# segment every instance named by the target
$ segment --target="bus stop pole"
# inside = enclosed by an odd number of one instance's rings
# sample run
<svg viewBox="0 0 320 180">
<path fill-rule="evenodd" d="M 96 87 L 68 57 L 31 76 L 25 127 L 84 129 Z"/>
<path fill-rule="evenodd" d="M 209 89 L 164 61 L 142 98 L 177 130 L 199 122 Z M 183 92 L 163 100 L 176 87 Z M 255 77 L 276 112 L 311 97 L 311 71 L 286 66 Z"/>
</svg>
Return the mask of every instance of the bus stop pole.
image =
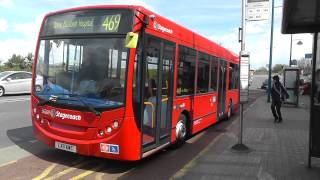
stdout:
<svg viewBox="0 0 320 180">
<path fill-rule="evenodd" d="M 243 125 L 243 102 L 240 102 L 240 92 L 241 86 L 239 89 L 239 94 L 240 110 L 239 131 L 238 140 L 238 144 L 235 145 L 231 147 L 231 151 L 238 153 L 246 153 L 250 152 L 250 150 L 247 146 L 242 143 Z M 240 61 L 240 65 L 241 63 L 242 55 L 245 50 L 245 41 L 246 23 L 245 14 L 246 8 L 246 4 L 247 0 L 242 0 L 242 10 L 241 29 L 241 35 L 240 33 L 241 41 L 240 40 L 241 44 Z M 240 81 L 240 79 L 238 80 Z M 242 83 L 238 83 L 240 84 Z M 241 69 L 241 66 L 240 67 Z"/>
<path fill-rule="evenodd" d="M 246 1 L 248 0 L 242 0 L 242 17 L 241 24 L 242 28 L 241 35 L 241 52 L 245 51 L 245 41 L 246 25 L 245 15 Z M 238 144 L 242 145 L 242 141 L 243 125 L 243 103 L 240 102 L 240 123 L 239 128 Z M 241 58 L 240 56 L 240 60 L 241 62 Z M 240 91 L 239 94 L 240 96 Z"/>
</svg>

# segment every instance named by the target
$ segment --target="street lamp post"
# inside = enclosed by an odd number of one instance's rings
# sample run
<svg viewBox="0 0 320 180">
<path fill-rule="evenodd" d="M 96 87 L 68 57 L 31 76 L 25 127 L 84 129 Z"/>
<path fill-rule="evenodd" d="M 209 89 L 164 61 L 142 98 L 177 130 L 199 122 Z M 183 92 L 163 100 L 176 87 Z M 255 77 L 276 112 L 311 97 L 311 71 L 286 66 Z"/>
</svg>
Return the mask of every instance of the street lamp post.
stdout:
<svg viewBox="0 0 320 180">
<path fill-rule="evenodd" d="M 296 40 L 298 41 L 297 44 L 297 45 L 301 45 L 304 43 L 300 40 L 302 39 L 293 39 L 295 40 L 292 39 L 293 35 L 291 33 L 290 46 L 290 54 L 289 63 L 289 67 L 291 67 L 292 61 L 292 42 Z"/>
</svg>

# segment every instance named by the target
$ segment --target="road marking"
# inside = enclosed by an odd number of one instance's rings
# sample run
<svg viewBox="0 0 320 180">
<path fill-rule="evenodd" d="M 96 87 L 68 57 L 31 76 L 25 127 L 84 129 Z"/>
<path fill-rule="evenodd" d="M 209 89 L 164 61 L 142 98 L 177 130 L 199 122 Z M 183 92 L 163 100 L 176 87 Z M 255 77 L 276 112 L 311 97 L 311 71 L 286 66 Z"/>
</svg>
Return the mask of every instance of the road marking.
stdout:
<svg viewBox="0 0 320 180">
<path fill-rule="evenodd" d="M 103 178 L 102 178 L 104 175 L 104 173 L 100 172 L 96 174 L 95 179 L 96 180 L 103 180 Z"/>
<path fill-rule="evenodd" d="M 0 104 L 3 103 L 17 102 L 28 101 L 30 100 L 30 97 L 26 98 L 21 98 L 9 99 L 5 99 L 1 100 L 0 98 Z"/>
<path fill-rule="evenodd" d="M 102 169 L 104 165 L 105 164 L 102 164 L 96 167 L 91 169 L 92 170 L 85 171 L 85 172 L 80 174 L 76 176 L 71 178 L 70 180 L 78 180 L 83 178 L 89 175 Z"/>
<path fill-rule="evenodd" d="M 55 168 L 57 164 L 53 163 L 52 165 L 47 168 L 38 176 L 32 179 L 33 180 L 40 180 L 44 178 L 49 175 L 51 171 Z"/>
<path fill-rule="evenodd" d="M 77 169 L 90 163 L 94 162 L 96 161 L 85 161 L 81 163 L 74 166 L 75 167 L 68 168 L 56 174 L 52 175 L 52 176 L 45 179 L 46 180 L 52 180 L 60 178 L 60 177 L 72 172 L 73 171 Z"/>
<path fill-rule="evenodd" d="M 33 143 L 35 143 L 39 141 L 37 140 L 31 140 L 28 142 Z"/>
<path fill-rule="evenodd" d="M 12 160 L 14 161 L 10 161 L 6 163 L 0 165 L 0 169 L 1 168 L 3 167 L 17 162 L 17 160 Z"/>
<path fill-rule="evenodd" d="M 12 145 L 12 146 L 5 147 L 0 149 L 0 155 L 1 153 L 0 160 L 0 164 L 7 163 L 18 160 L 19 159 L 26 157 L 32 154 L 16 145 Z"/>
</svg>

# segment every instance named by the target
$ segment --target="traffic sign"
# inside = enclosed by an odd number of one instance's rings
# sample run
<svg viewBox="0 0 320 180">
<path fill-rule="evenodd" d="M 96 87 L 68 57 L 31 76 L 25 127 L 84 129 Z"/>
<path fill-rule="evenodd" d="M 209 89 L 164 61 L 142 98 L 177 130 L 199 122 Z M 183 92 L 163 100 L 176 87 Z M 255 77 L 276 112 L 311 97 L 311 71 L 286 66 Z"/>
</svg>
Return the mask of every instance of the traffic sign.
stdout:
<svg viewBox="0 0 320 180">
<path fill-rule="evenodd" d="M 249 52 L 243 51 L 241 51 L 240 54 L 240 103 L 246 103 L 248 102 L 249 90 L 249 70 L 250 60 L 250 56 Z"/>
<path fill-rule="evenodd" d="M 270 5 L 269 0 L 247 0 L 246 16 L 246 20 L 249 21 L 255 21 L 268 20 L 270 11 Z"/>
</svg>

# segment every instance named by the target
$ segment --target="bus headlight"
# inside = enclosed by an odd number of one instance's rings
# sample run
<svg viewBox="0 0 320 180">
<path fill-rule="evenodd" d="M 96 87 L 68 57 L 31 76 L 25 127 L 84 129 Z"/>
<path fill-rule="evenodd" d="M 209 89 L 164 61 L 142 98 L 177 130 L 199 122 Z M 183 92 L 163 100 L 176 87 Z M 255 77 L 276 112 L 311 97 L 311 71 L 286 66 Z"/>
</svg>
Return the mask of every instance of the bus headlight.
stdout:
<svg viewBox="0 0 320 180">
<path fill-rule="evenodd" d="M 38 114 L 36 114 L 36 119 L 39 120 L 40 119 L 40 115 Z"/>
<path fill-rule="evenodd" d="M 106 130 L 107 133 L 111 133 L 112 132 L 112 128 L 111 127 L 107 127 Z"/>
</svg>

